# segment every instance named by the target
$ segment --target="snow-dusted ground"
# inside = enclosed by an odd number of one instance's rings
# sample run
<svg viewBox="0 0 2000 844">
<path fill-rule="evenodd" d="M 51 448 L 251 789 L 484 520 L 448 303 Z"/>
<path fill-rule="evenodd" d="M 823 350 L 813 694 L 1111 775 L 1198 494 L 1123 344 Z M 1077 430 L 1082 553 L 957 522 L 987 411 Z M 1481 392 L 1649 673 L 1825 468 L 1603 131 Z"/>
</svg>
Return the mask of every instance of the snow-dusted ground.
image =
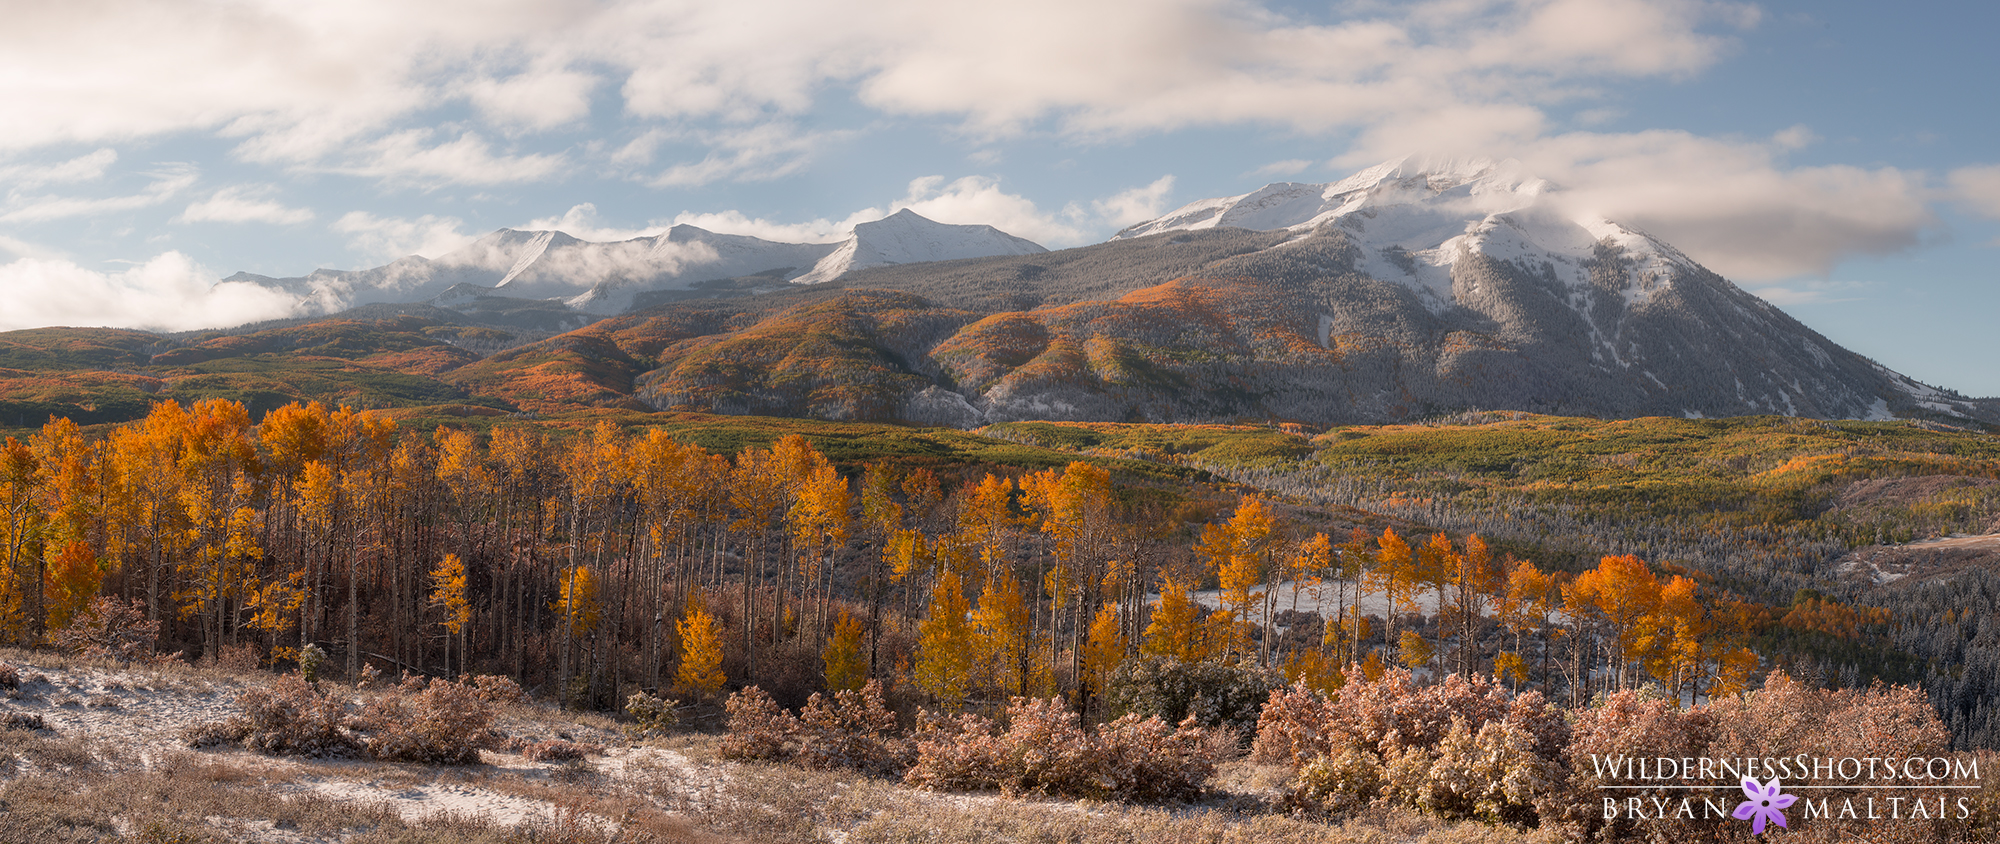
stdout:
<svg viewBox="0 0 2000 844">
<path fill-rule="evenodd" d="M 1344 606 L 1351 613 L 1355 595 L 1353 582 L 1328 580 L 1316 587 L 1290 581 L 1281 582 L 1276 587 L 1276 611 L 1280 614 L 1295 609 L 1301 612 L 1315 612 L 1326 618 L 1337 618 Z M 1360 602 L 1361 614 L 1385 617 L 1389 612 L 1388 602 L 1378 589 L 1370 589 L 1363 592 Z M 1212 609 L 1222 609 L 1224 593 L 1220 590 L 1204 590 L 1189 594 L 1197 602 Z M 1436 592 L 1427 589 L 1419 595 L 1417 613 L 1428 618 L 1436 615 L 1438 597 Z M 1454 606 L 1456 590 L 1448 587 L 1443 594 L 1446 607 Z M 1249 619 L 1254 623 L 1262 623 L 1263 613 L 1261 605 L 1252 609 Z M 1148 602 L 1158 604 L 1159 594 L 1151 594 Z M 1492 615 L 1492 607 L 1486 606 L 1483 614 Z M 1341 589 L 1344 584 L 1346 589 L 1344 600 Z M 1262 593 L 1261 587 L 1252 592 Z"/>
<path fill-rule="evenodd" d="M 530 761 L 517 752 L 482 750 L 483 765 L 457 769 L 347 759 L 304 759 L 266 756 L 239 749 L 188 750 L 181 733 L 190 725 L 221 720 L 238 713 L 235 701 L 244 689 L 270 681 L 271 675 L 256 672 L 234 676 L 180 666 L 123 668 L 55 660 L 38 664 L 35 655 L 0 654 L 0 663 L 16 667 L 23 682 L 0 702 L 0 717 L 12 713 L 39 716 L 56 737 L 89 746 L 102 765 L 115 770 L 153 770 L 185 761 L 190 753 L 248 774 L 265 790 L 281 796 L 309 795 L 358 806 L 386 807 L 410 822 L 449 817 L 479 820 L 505 828 L 557 819 L 557 804 L 520 793 L 522 784 L 545 783 L 560 772 L 562 764 Z M 699 766 L 674 750 L 626 744 L 620 735 L 567 722 L 538 723 L 531 707 L 509 707 L 495 725 L 504 732 L 538 739 L 555 732 L 574 734 L 579 741 L 609 745 L 589 759 L 591 771 L 608 777 L 639 776 L 664 769 L 676 772 L 675 780 L 696 789 L 719 776 L 712 767 Z M 240 820 L 216 819 L 217 831 L 254 840 L 311 840 L 283 830 L 246 827 Z M 10 778 L 37 773 L 32 762 L 9 769 L 0 764 L 0 786 Z M 367 692 L 355 692 L 354 709 L 359 709 Z M 612 819 L 595 819 L 593 826 L 616 826 Z"/>
</svg>

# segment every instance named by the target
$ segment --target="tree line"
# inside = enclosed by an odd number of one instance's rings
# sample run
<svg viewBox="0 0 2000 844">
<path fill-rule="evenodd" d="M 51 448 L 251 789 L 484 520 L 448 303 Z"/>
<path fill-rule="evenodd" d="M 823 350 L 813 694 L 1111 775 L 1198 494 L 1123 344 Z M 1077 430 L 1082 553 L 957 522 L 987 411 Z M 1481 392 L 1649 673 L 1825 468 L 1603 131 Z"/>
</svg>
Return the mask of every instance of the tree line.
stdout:
<svg viewBox="0 0 2000 844">
<path fill-rule="evenodd" d="M 573 702 L 611 706 L 632 686 L 709 697 L 731 681 L 795 696 L 883 679 L 948 705 L 1062 694 L 1089 708 L 1121 665 L 1137 657 L 1255 663 L 1324 689 L 1339 685 L 1347 665 L 1375 674 L 1391 663 L 1442 674 L 1484 671 L 1580 701 L 1599 690 L 1656 683 L 1692 700 L 1744 688 L 1759 665 L 1745 642 L 1778 619 L 1770 610 L 1652 568 L 1635 556 L 1612 556 L 1574 577 L 1496 552 L 1478 535 L 1306 532 L 1266 498 L 1242 495 L 1228 516 L 1185 530 L 1156 503 L 1120 492 L 1106 468 L 1087 462 L 1013 476 L 952 477 L 880 463 L 846 474 L 798 434 L 726 457 L 677 440 L 659 427 L 628 432 L 606 421 L 579 433 L 525 423 L 476 432 L 407 430 L 383 417 L 313 403 L 282 406 L 255 423 L 240 403 L 158 403 L 146 418 L 91 437 L 63 418 L 5 446 L 0 461 L 0 639 L 30 646 L 93 618 L 90 601 L 104 595 L 138 605 L 168 646 L 207 656 L 242 648 L 281 664 L 315 643 L 356 676 L 364 663 L 415 671 L 505 673 Z M 1856 620 L 1823 603 L 1797 623 L 1853 636 Z"/>
</svg>

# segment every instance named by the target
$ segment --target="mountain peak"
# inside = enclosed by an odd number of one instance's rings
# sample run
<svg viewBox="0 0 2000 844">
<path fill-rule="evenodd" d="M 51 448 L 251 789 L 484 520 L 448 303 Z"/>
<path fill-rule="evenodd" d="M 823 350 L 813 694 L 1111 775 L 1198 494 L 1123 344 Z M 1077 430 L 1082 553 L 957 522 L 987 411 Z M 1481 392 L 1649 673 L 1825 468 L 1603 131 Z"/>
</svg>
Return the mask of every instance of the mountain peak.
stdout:
<svg viewBox="0 0 2000 844">
<path fill-rule="evenodd" d="M 824 282 L 856 270 L 898 264 L 995 256 L 1035 254 L 1048 251 L 1038 244 L 1006 233 L 990 225 L 960 225 L 935 222 L 906 207 L 879 220 L 856 225 L 848 239 L 804 274 L 794 279 L 794 283 L 809 284 Z"/>
</svg>

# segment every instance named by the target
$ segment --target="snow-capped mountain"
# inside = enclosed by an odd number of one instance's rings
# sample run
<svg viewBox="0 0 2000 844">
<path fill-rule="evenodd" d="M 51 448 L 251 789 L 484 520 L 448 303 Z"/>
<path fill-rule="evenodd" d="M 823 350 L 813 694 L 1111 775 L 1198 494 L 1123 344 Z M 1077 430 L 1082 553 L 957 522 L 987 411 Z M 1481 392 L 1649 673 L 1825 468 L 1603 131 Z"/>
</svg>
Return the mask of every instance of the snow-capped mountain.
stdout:
<svg viewBox="0 0 2000 844">
<path fill-rule="evenodd" d="M 851 272 L 876 267 L 934 261 L 1043 253 L 1046 248 L 1027 240 L 1013 236 L 987 225 L 958 225 L 937 223 L 906 208 L 881 220 L 857 225 L 848 239 L 814 265 L 810 271 L 793 279 L 793 283 L 808 284 L 829 281 Z"/>
<path fill-rule="evenodd" d="M 1540 261 L 1571 290 L 1585 290 L 1591 283 L 1589 264 L 1603 247 L 1617 248 L 1631 267 L 1624 290 L 1629 303 L 1643 302 L 1677 273 L 1700 269 L 1696 263 L 1672 247 L 1644 233 L 1595 215 L 1566 213 L 1556 187 L 1532 175 L 1516 161 L 1410 158 L 1383 163 L 1336 182 L 1325 184 L 1276 183 L 1241 196 L 1201 200 L 1119 232 L 1114 241 L 1171 231 L 1234 227 L 1263 231 L 1285 229 L 1309 233 L 1328 223 L 1339 226 L 1363 253 L 1360 269 L 1372 277 L 1410 287 L 1435 312 L 1453 306 L 1453 268 L 1473 255 L 1503 261 Z"/>
<path fill-rule="evenodd" d="M 628 311 L 638 294 L 650 291 L 689 289 L 700 282 L 760 275 L 807 284 L 825 282 L 864 268 L 931 261 L 1046 252 L 1043 247 L 986 225 L 939 224 L 906 209 L 878 221 L 861 224 L 841 243 L 784 243 L 678 225 L 659 235 L 612 242 L 584 241 L 561 231 L 501 229 L 434 260 L 412 255 L 379 267 L 356 271 L 320 269 L 302 277 L 276 278 L 240 273 L 224 281 L 254 283 L 299 295 L 302 315 L 328 313 L 363 304 L 434 301 L 450 308 L 482 298 L 557 300 L 582 313 L 603 316 Z"/>
<path fill-rule="evenodd" d="M 1590 391 L 1630 395 L 1609 404 L 1692 415 L 1759 412 L 1828 417 L 1888 418 L 1891 407 L 1970 416 L 1971 406 L 1854 355 L 1705 268 L 1673 246 L 1632 227 L 1566 206 L 1560 187 L 1536 177 L 1515 161 L 1405 158 L 1389 161 L 1329 184 L 1277 183 L 1239 196 L 1201 200 L 1121 231 L 1112 240 L 1225 227 L 1298 233 L 1261 254 L 1303 256 L 1335 236 L 1354 274 L 1407 289 L 1444 331 L 1457 329 L 1507 345 L 1542 349 L 1515 362 L 1546 373 L 1573 354 L 1569 369 L 1607 381 Z M 1337 305 L 1321 315 L 1320 344 L 1358 327 Z"/>
<path fill-rule="evenodd" d="M 433 259 L 413 255 L 377 268 L 354 271 L 320 269 L 302 278 L 274 279 L 242 273 L 228 280 L 259 283 L 298 294 L 306 311 L 323 313 L 375 302 L 401 303 L 427 301 L 450 292 L 452 301 L 480 295 L 525 299 L 558 299 L 583 312 L 598 314 L 618 313 L 630 306 L 634 294 L 648 290 L 683 289 L 701 281 L 745 276 L 780 270 L 795 274 L 834 251 L 836 244 L 792 244 L 713 232 L 680 224 L 656 236 L 611 242 L 588 242 L 559 231 L 498 230 L 462 248 Z"/>
</svg>

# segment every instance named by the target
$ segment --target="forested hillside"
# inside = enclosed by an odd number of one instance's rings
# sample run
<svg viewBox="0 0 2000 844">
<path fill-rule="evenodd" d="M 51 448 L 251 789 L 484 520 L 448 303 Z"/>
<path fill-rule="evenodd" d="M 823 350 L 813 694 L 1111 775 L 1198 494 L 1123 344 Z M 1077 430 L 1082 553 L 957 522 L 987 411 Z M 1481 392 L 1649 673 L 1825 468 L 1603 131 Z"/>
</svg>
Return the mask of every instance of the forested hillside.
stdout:
<svg viewBox="0 0 2000 844">
<path fill-rule="evenodd" d="M 254 419 L 240 403 L 211 399 L 186 407 L 163 401 L 139 422 L 86 432 L 64 419 L 5 445 L 4 636 L 27 645 L 116 615 L 95 596 L 131 601 L 168 647 L 201 658 L 240 648 L 285 665 L 309 642 L 333 653 L 336 667 L 504 673 L 576 705 L 612 707 L 635 687 L 697 699 L 753 683 L 795 706 L 810 692 L 877 680 L 944 706 L 1052 693 L 1098 707 L 1117 674 L 1157 661 L 1259 665 L 1321 689 L 1398 664 L 1424 672 L 1488 672 L 1575 704 L 1608 689 L 1650 686 L 1689 700 L 1743 688 L 1777 664 L 1824 686 L 1921 679 L 1963 745 L 1991 741 L 1982 714 L 1989 653 L 1979 635 L 1991 599 L 1946 584 L 1900 590 L 1844 581 L 1830 563 L 1852 543 L 1959 528 L 1994 515 L 1992 438 L 1885 423 L 1820 426 L 1789 420 L 1603 422 L 1539 418 L 1431 428 L 1337 429 L 1317 436 L 1253 426 L 1009 425 L 988 431 L 1015 441 L 948 431 L 782 420 L 621 414 L 564 423 L 483 419 L 475 426 L 411 429 L 381 415 L 293 403 Z M 1950 473 L 1967 481 L 1903 503 L 1842 501 L 1849 481 Z M 1230 474 L 1265 491 L 1204 480 Z"/>
</svg>

